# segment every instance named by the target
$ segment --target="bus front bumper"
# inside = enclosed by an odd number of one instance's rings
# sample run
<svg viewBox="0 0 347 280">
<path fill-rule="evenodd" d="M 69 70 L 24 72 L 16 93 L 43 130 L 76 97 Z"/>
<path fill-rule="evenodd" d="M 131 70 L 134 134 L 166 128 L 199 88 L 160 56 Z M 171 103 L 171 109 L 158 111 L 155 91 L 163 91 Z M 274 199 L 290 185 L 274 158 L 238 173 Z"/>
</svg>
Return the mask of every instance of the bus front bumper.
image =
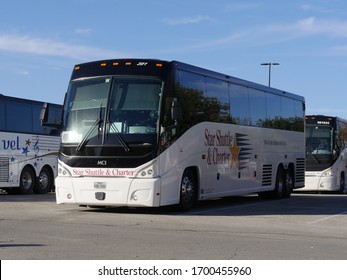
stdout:
<svg viewBox="0 0 347 280">
<path fill-rule="evenodd" d="M 118 207 L 122 206 L 143 207 L 155 207 L 160 206 L 160 178 L 138 179 L 124 177 L 120 178 L 90 177 L 68 177 L 58 176 L 55 181 L 56 189 L 56 198 L 57 204 L 74 204 L 86 206 L 101 206 Z"/>
<path fill-rule="evenodd" d="M 314 172 L 306 172 L 305 177 L 305 187 L 297 190 L 300 191 L 312 191 L 316 192 L 327 191 L 335 191 L 339 189 L 334 178 L 334 176 L 321 176 L 321 173 L 318 174 Z"/>
</svg>

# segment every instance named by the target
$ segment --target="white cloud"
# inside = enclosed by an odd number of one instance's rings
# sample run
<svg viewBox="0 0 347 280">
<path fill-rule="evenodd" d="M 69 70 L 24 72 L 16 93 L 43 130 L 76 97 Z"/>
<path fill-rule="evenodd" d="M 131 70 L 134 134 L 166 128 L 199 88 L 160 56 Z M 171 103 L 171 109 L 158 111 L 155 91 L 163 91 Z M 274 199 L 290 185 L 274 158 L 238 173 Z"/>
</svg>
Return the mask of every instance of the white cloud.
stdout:
<svg viewBox="0 0 347 280">
<path fill-rule="evenodd" d="M 88 28 L 77 28 L 76 30 L 75 28 L 75 33 L 78 34 L 83 35 L 87 35 L 91 33 L 92 29 Z"/>
<path fill-rule="evenodd" d="M 335 14 L 339 11 L 335 8 L 333 7 L 335 6 L 328 2 L 333 2 L 331 1 L 325 1 L 328 3 L 321 3 L 321 5 L 316 3 L 314 5 L 308 4 L 304 4 L 300 6 L 301 10 L 305 11 L 306 12 L 311 12 L 328 14 L 332 14 L 337 15 Z M 329 5 L 324 5 L 327 4 Z"/>
<path fill-rule="evenodd" d="M 310 17 L 288 23 L 279 23 L 267 25 L 261 25 L 235 30 L 231 33 L 227 34 L 223 37 L 215 38 L 210 38 L 205 41 L 201 41 L 190 45 L 179 46 L 160 50 L 156 53 L 169 53 L 202 50 L 220 49 L 238 46 L 238 47 L 246 45 L 270 45 L 276 43 L 292 41 L 313 36 L 320 36 L 321 39 L 327 41 L 328 38 L 347 38 L 347 21 L 329 20 L 323 20 L 313 17 Z M 334 48 L 330 47 L 329 52 L 334 51 L 334 54 L 345 53 L 347 47 L 343 46 Z M 330 45 L 334 41 L 329 41 Z"/>
<path fill-rule="evenodd" d="M 236 30 L 231 34 L 229 34 L 224 37 L 215 39 L 199 45 L 201 47 L 223 47 L 233 45 L 246 45 L 250 44 L 255 45 L 267 45 L 282 42 L 292 41 L 307 37 L 318 36 L 323 40 L 338 38 L 343 39 L 347 38 L 347 21 L 329 20 L 321 20 L 314 17 L 309 17 L 290 23 L 281 23 L 266 25 L 262 25 Z M 336 47 L 336 50 L 344 51 L 346 47 Z"/>
<path fill-rule="evenodd" d="M 244 3 L 237 3 L 227 4 L 225 8 L 226 8 L 227 11 L 234 12 L 238 12 L 246 10 L 252 10 L 258 8 L 260 4 L 258 3 L 246 3 L 242 2 Z"/>
<path fill-rule="evenodd" d="M 113 51 L 96 48 L 80 45 L 76 45 L 65 42 L 56 41 L 48 39 L 33 37 L 26 35 L 19 36 L 17 35 L 0 35 L 0 50 L 4 51 L 20 53 L 26 53 L 45 56 L 54 56 L 70 58 L 82 60 L 87 59 L 87 60 L 92 59 L 110 57 L 115 57 L 117 52 Z"/>
<path fill-rule="evenodd" d="M 313 9 L 313 6 L 309 4 L 305 4 L 301 6 L 301 9 L 305 11 L 309 11 Z"/>
<path fill-rule="evenodd" d="M 347 21 L 327 20 L 321 20 L 314 17 L 309 17 L 292 23 L 286 24 L 276 24 L 263 27 L 266 33 L 273 33 L 282 34 L 282 37 L 290 35 L 290 37 L 301 37 L 313 35 L 325 35 L 331 37 L 338 37 L 347 38 Z M 258 30 L 261 32 L 261 29 Z"/>
<path fill-rule="evenodd" d="M 180 25 L 195 24 L 199 23 L 203 21 L 214 21 L 211 17 L 198 15 L 198 16 L 191 17 L 187 17 L 172 19 L 164 19 L 163 21 L 170 25 Z"/>
<path fill-rule="evenodd" d="M 330 49 L 337 55 L 341 55 L 346 56 L 347 54 L 347 45 L 343 45 L 339 46 L 334 46 Z"/>
</svg>

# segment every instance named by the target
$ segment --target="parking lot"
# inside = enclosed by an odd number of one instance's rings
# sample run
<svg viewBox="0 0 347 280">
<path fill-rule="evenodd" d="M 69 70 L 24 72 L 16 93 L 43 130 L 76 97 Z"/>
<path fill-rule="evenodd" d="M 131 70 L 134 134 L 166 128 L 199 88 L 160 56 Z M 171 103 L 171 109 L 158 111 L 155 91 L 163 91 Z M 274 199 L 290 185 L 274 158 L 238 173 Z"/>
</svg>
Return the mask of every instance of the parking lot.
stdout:
<svg viewBox="0 0 347 280">
<path fill-rule="evenodd" d="M 105 259 L 177 259 L 233 259 L 237 260 L 300 259 L 311 259 L 347 259 L 347 196 L 335 194 L 310 194 L 294 193 L 291 198 L 283 200 L 264 200 L 255 195 L 212 200 L 198 203 L 194 210 L 187 212 L 177 212 L 172 207 L 159 209 L 141 208 L 134 209 L 122 208 L 92 209 L 69 205 L 56 205 L 54 193 L 42 195 L 10 195 L 2 193 L 0 197 L 0 259 L 5 260 L 17 259 L 21 260 L 32 259 L 88 259 L 92 260 Z"/>
</svg>

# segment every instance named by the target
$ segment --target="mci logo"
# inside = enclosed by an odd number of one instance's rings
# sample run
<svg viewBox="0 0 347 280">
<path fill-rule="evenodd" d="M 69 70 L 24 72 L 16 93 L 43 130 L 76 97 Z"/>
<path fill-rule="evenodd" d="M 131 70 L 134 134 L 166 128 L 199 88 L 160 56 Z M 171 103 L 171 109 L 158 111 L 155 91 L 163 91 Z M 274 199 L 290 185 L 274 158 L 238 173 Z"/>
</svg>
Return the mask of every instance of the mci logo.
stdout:
<svg viewBox="0 0 347 280">
<path fill-rule="evenodd" d="M 99 160 L 98 162 L 97 160 L 97 165 L 100 166 L 106 166 L 107 165 L 107 161 L 105 160 Z"/>
</svg>

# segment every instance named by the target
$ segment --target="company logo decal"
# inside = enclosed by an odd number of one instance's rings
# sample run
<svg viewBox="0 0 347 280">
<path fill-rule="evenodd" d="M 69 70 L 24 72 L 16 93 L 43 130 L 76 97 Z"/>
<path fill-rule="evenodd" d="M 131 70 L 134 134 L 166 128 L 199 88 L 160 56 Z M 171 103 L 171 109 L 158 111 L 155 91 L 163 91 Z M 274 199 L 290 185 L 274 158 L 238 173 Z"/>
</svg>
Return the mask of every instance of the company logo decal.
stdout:
<svg viewBox="0 0 347 280">
<path fill-rule="evenodd" d="M 250 147 L 248 136 L 244 134 L 236 133 L 233 136 L 230 131 L 223 131 L 218 129 L 214 133 L 207 129 L 206 128 L 205 133 L 205 146 L 208 147 L 206 160 L 208 165 L 230 164 L 229 165 L 231 169 L 235 168 L 239 170 L 246 168 L 249 162 L 250 156 L 252 150 Z"/>
<path fill-rule="evenodd" d="M 240 149 L 240 151 L 237 158 L 238 160 L 238 169 L 241 170 L 247 167 L 247 165 L 248 165 L 252 149 L 250 146 L 248 136 L 244 134 L 236 133 L 235 134 L 236 144 Z"/>
<path fill-rule="evenodd" d="M 100 176 L 105 177 L 103 176 L 126 177 L 131 177 L 135 175 L 135 171 L 133 170 L 124 169 L 112 168 L 99 169 L 95 168 L 76 168 L 72 169 L 72 175 L 75 176 Z"/>
<path fill-rule="evenodd" d="M 30 138 L 23 138 L 17 135 L 15 136 L 9 135 L 11 136 L 6 138 L 0 139 L 0 150 L 5 152 L 5 154 L 9 154 L 11 163 L 17 163 L 24 160 L 29 160 L 36 159 L 42 157 L 46 155 L 53 155 L 50 149 L 46 147 L 42 147 L 39 136 L 37 135 Z M 38 166 L 36 161 L 32 164 L 36 167 Z M 42 152 L 47 152 L 46 154 L 42 154 Z M 42 144 L 45 145 L 47 146 L 47 143 Z"/>
</svg>

